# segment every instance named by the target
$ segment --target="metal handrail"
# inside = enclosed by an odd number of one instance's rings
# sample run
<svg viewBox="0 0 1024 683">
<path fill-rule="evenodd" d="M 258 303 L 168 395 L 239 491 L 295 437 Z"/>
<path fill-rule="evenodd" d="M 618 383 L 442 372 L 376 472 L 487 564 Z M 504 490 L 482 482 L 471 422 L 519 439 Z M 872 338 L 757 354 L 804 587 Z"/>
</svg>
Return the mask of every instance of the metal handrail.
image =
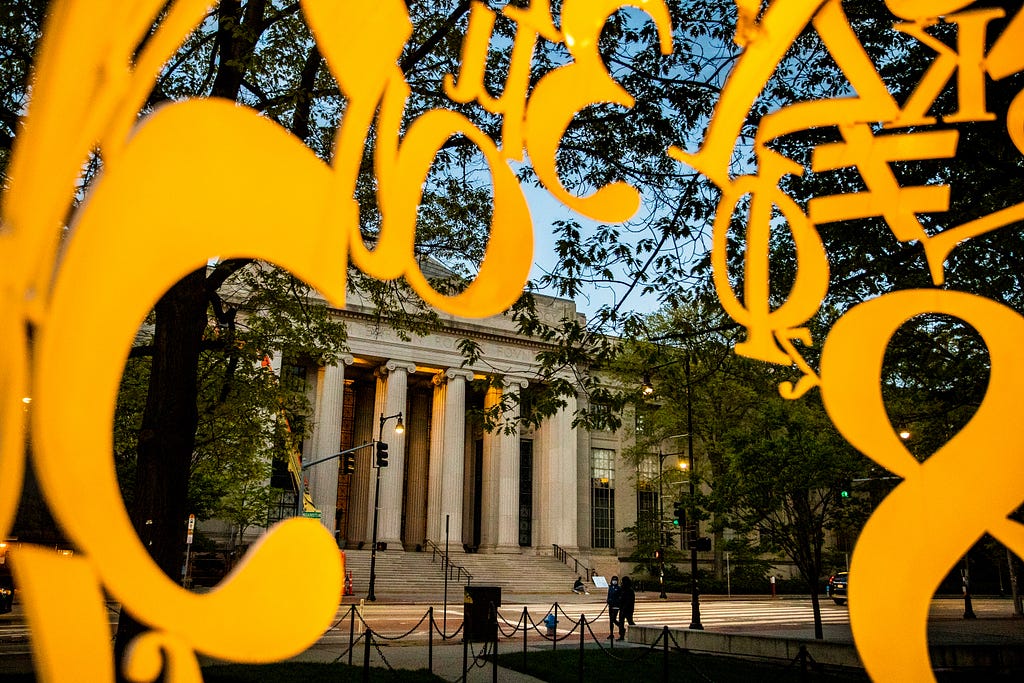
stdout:
<svg viewBox="0 0 1024 683">
<path fill-rule="evenodd" d="M 556 544 L 552 544 L 553 548 L 554 557 L 565 563 L 568 567 L 570 559 L 573 564 L 574 572 L 581 575 L 585 575 L 588 582 L 596 572 L 586 563 L 580 560 Z M 584 571 L 581 574 L 580 569 L 581 565 Z"/>
<path fill-rule="evenodd" d="M 470 572 L 463 567 L 452 562 L 444 550 L 439 547 L 432 541 L 428 539 L 424 541 L 426 546 L 431 549 L 432 557 L 432 562 L 435 562 L 438 556 L 440 556 L 445 570 L 448 574 L 449 579 L 453 579 L 458 582 L 462 582 L 462 577 L 465 576 L 465 581 L 466 585 L 470 585 L 472 580 L 472 576 Z M 454 570 L 455 576 L 450 575 Z"/>
</svg>

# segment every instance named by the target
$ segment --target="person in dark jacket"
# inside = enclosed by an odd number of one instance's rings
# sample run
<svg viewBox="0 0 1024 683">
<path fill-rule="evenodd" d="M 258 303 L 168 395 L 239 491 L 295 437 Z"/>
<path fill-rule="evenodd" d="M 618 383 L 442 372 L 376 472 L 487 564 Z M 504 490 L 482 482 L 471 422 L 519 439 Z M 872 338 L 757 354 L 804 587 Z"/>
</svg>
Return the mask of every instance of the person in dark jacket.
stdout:
<svg viewBox="0 0 1024 683">
<path fill-rule="evenodd" d="M 618 637 L 619 641 L 623 640 L 626 630 L 626 622 L 630 625 L 635 625 L 633 618 L 635 606 L 635 592 L 632 586 L 632 582 L 630 576 L 623 577 L 619 594 Z"/>
<path fill-rule="evenodd" d="M 614 639 L 614 634 L 617 623 L 620 603 L 621 589 L 619 585 L 617 576 L 612 576 L 610 580 L 606 601 L 609 613 L 610 627 L 609 639 Z"/>
</svg>

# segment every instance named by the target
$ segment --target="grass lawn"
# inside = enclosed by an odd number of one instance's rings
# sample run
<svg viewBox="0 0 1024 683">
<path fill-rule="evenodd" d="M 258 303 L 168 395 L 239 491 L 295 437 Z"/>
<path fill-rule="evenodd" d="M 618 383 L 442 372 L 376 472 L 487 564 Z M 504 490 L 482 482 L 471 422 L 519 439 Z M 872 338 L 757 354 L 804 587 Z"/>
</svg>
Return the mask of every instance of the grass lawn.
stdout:
<svg viewBox="0 0 1024 683">
<path fill-rule="evenodd" d="M 790 665 L 721 656 L 716 656 L 670 651 L 666 662 L 660 649 L 618 648 L 614 650 L 587 648 L 584 653 L 582 678 L 580 672 L 580 657 L 578 648 L 528 652 L 525 665 L 522 653 L 499 654 L 499 664 L 505 668 L 517 670 L 550 683 L 568 683 L 582 680 L 588 683 L 621 683 L 625 681 L 642 681 L 649 683 L 664 681 L 696 681 L 718 683 L 748 683 L 762 681 L 774 683 L 830 681 L 857 682 L 870 680 L 863 670 L 832 667 L 818 672 L 811 668 L 802 676 L 798 663 Z M 941 671 L 935 673 L 939 683 L 987 683 L 991 681 L 1021 681 L 1021 672 L 967 671 L 956 672 Z"/>
<path fill-rule="evenodd" d="M 285 664 L 253 665 L 222 665 L 203 667 L 204 683 L 322 683 L 342 681 L 362 681 L 362 667 L 338 663 L 287 663 Z M 369 679 L 376 683 L 395 681 L 402 681 L 414 683 L 438 683 L 445 680 L 429 673 L 426 669 L 416 671 L 410 670 L 399 670 L 393 671 L 383 668 L 371 668 Z"/>
<path fill-rule="evenodd" d="M 670 651 L 666 662 L 661 651 L 648 648 L 617 648 L 613 650 L 588 648 L 584 655 L 582 680 L 588 683 L 621 683 L 625 681 L 643 681 L 648 682 L 689 680 L 719 683 L 749 683 L 753 681 L 792 682 L 803 681 L 870 681 L 862 670 L 831 670 L 822 674 L 809 670 L 804 679 L 797 664 L 789 666 L 724 657 L 717 657 Z M 505 668 L 514 669 L 551 683 L 574 682 L 580 679 L 580 650 L 567 648 L 550 651 L 533 651 L 529 653 L 524 668 L 522 652 L 499 655 L 499 664 Z"/>
<path fill-rule="evenodd" d="M 669 653 L 666 667 L 661 650 L 634 648 L 617 648 L 613 651 L 588 648 L 585 652 L 581 679 L 578 648 L 530 651 L 524 660 L 522 652 L 511 652 L 499 655 L 499 664 L 505 668 L 519 671 L 549 683 L 568 683 L 582 680 L 588 683 L 622 683 L 629 680 L 656 683 L 663 681 L 694 681 L 713 683 L 749 683 L 756 681 L 771 683 L 835 681 L 840 682 L 860 682 L 869 680 L 863 670 L 833 669 L 822 671 L 808 670 L 803 678 L 797 664 L 790 666 L 728 657 L 701 655 L 676 651 Z M 363 668 L 340 663 L 289 662 L 263 665 L 221 664 L 204 666 L 202 672 L 205 683 L 320 683 L 362 680 Z M 991 681 L 1021 681 L 1021 672 L 974 671 L 970 672 L 936 672 L 939 683 L 987 683 Z M 397 681 L 416 683 L 451 683 L 425 670 L 389 670 L 385 668 L 371 668 L 369 680 L 378 683 Z M 36 680 L 33 674 L 0 675 L 1 683 L 31 683 Z"/>
<path fill-rule="evenodd" d="M 202 672 L 204 683 L 336 683 L 340 681 L 362 681 L 362 668 L 339 663 L 304 663 L 281 663 L 261 665 L 228 664 L 204 666 Z M 440 683 L 445 680 L 429 673 L 426 669 L 417 671 L 407 670 L 390 671 L 384 668 L 371 668 L 369 680 L 375 683 L 384 683 L 398 681 L 413 683 Z M 33 674 L 0 675 L 2 683 L 33 683 L 36 679 Z"/>
</svg>

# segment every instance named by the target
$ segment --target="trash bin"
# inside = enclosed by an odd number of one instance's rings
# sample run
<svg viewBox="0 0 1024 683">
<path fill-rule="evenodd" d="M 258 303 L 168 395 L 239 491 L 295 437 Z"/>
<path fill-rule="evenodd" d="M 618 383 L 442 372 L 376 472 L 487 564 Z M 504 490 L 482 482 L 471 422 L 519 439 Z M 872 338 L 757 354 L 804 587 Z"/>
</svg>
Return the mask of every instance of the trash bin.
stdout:
<svg viewBox="0 0 1024 683">
<path fill-rule="evenodd" d="M 486 586 L 466 586 L 464 590 L 464 640 L 471 642 L 491 642 L 497 638 L 497 622 L 496 611 L 501 605 L 501 588 Z"/>
</svg>

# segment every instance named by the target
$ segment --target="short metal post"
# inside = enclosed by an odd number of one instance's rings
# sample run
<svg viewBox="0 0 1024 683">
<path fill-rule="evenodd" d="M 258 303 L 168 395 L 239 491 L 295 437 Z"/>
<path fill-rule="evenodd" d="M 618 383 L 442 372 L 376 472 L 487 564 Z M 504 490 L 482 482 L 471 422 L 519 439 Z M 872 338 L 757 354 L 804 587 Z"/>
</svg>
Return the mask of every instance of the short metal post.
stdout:
<svg viewBox="0 0 1024 683">
<path fill-rule="evenodd" d="M 586 622 L 585 615 L 581 613 L 579 625 L 580 626 L 579 649 L 578 676 L 578 681 L 584 681 L 584 675 L 585 667 L 584 663 L 585 645 L 585 634 Z"/>
<path fill-rule="evenodd" d="M 528 609 L 525 605 L 523 608 L 523 613 L 521 619 L 521 623 L 523 627 L 523 665 L 524 671 L 526 670 L 528 639 L 528 630 L 529 632 L 528 623 Z"/>
<path fill-rule="evenodd" d="M 555 650 L 557 649 L 557 627 L 552 637 L 552 645 L 553 645 L 552 649 Z M 556 619 L 556 623 L 557 625 L 558 608 L 558 604 L 559 603 L 555 602 L 552 609 Z"/>
<path fill-rule="evenodd" d="M 498 634 L 497 611 L 495 604 L 490 603 L 489 615 L 491 618 L 491 626 L 493 626 L 493 649 L 492 654 L 493 658 L 492 663 L 492 683 L 498 683 Z"/>
<path fill-rule="evenodd" d="M 664 683 L 668 683 L 669 679 L 669 630 L 667 626 L 663 626 L 663 663 L 662 680 Z"/>
<path fill-rule="evenodd" d="M 432 605 L 428 607 L 429 620 L 428 621 L 428 671 L 433 674 L 433 646 L 434 624 L 433 607 Z"/>
<path fill-rule="evenodd" d="M 364 649 L 363 665 L 362 680 L 366 683 L 370 680 L 370 655 L 372 636 L 372 629 L 368 627 L 364 633 L 365 638 Z"/>
<path fill-rule="evenodd" d="M 354 633 L 356 609 L 354 605 L 350 607 L 350 636 L 348 658 L 348 662 L 349 666 L 352 666 L 354 643 Z"/>
</svg>

